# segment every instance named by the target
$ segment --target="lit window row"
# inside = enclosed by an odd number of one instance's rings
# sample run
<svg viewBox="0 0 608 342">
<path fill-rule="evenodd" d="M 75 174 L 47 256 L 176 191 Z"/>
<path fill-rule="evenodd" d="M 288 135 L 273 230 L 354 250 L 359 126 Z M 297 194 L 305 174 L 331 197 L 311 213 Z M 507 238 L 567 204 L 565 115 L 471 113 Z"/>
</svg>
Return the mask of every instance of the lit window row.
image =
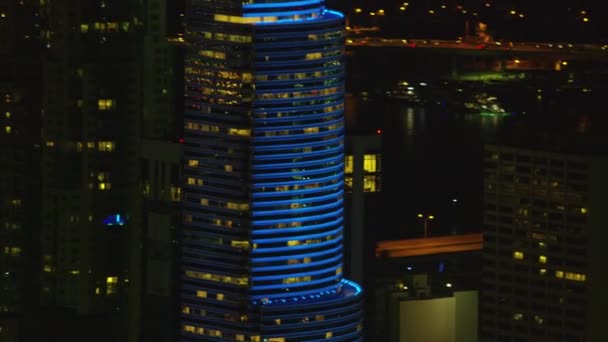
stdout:
<svg viewBox="0 0 608 342">
<path fill-rule="evenodd" d="M 186 276 L 193 278 L 225 283 L 237 285 L 247 285 L 250 280 L 246 277 L 233 277 L 222 275 L 208 273 L 192 271 L 186 271 Z"/>
<path fill-rule="evenodd" d="M 302 263 L 309 263 L 311 262 L 311 258 L 310 257 L 306 257 L 302 259 L 289 259 L 287 262 L 288 265 L 290 265 Z"/>
<path fill-rule="evenodd" d="M 247 35 L 227 34 L 228 33 L 216 32 L 215 33 L 209 32 L 201 32 L 202 36 L 207 39 L 213 39 L 223 41 L 227 41 L 241 43 L 248 43 L 252 42 L 252 37 Z"/>
<path fill-rule="evenodd" d="M 174 201 L 172 202 L 177 202 L 181 201 L 181 189 L 180 187 L 172 186 L 170 188 L 169 196 L 169 200 Z"/>
<path fill-rule="evenodd" d="M 130 27 L 130 22 L 120 22 L 122 23 L 114 22 L 96 22 L 89 24 L 81 24 L 80 29 L 81 33 L 86 33 L 93 30 L 100 32 L 118 32 L 119 29 L 125 32 L 128 32 Z"/>
<path fill-rule="evenodd" d="M 304 59 L 309 61 L 321 59 L 331 57 L 336 57 L 340 54 L 340 50 L 331 50 L 333 51 L 323 52 L 317 52 L 307 53 L 304 57 Z M 283 61 L 288 59 L 291 60 L 296 60 L 297 56 L 291 56 L 287 57 L 275 57 L 274 61 Z M 264 61 L 269 62 L 273 61 L 273 57 L 266 55 L 268 56 L 264 56 Z"/>
<path fill-rule="evenodd" d="M 192 325 L 184 325 L 183 330 L 190 333 L 202 335 L 207 335 L 215 337 L 222 337 L 222 333 L 220 330 L 214 329 L 205 329 L 202 327 L 196 327 Z"/>
<path fill-rule="evenodd" d="M 197 53 L 201 56 L 218 59 L 226 59 L 226 53 L 224 52 L 208 50 L 201 50 Z"/>
<path fill-rule="evenodd" d="M 220 82 L 223 80 L 229 80 L 234 82 L 231 84 L 239 84 L 237 82 L 247 83 L 251 83 L 252 79 L 252 74 L 249 72 L 244 72 L 228 71 L 222 70 L 218 71 L 210 70 L 202 68 L 196 68 L 188 65 L 185 69 L 186 80 L 192 79 L 189 75 L 194 75 L 202 77 L 205 79 L 212 82 L 213 85 L 213 79 L 216 82 Z M 200 82 L 203 78 L 193 78 Z"/>
<path fill-rule="evenodd" d="M 192 185 L 203 186 L 204 184 L 204 183 L 203 179 L 198 178 L 188 177 L 187 179 L 187 183 L 188 185 Z"/>
<path fill-rule="evenodd" d="M 243 83 L 238 81 L 226 80 L 213 78 L 213 75 L 209 78 L 203 77 L 186 77 L 186 81 L 191 85 L 187 88 L 189 92 L 202 93 L 207 95 L 216 94 L 214 95 L 234 96 L 238 96 L 242 94 L 238 91 L 243 87 Z M 207 87 L 212 87 L 210 88 L 204 88 Z"/>
<path fill-rule="evenodd" d="M 261 192 L 284 192 L 293 190 L 306 189 L 313 189 L 318 188 L 323 185 L 325 184 L 323 183 L 312 183 L 303 185 L 295 184 L 291 186 L 287 185 L 277 186 L 273 188 L 260 188 Z M 330 182 L 335 183 L 335 179 Z"/>
<path fill-rule="evenodd" d="M 314 52 L 316 53 L 307 53 L 306 56 L 306 60 L 310 60 L 319 59 L 323 58 L 323 53 L 319 52 Z"/>
<path fill-rule="evenodd" d="M 248 241 L 244 241 L 232 240 L 231 242 L 231 246 L 237 248 L 247 250 L 250 248 L 250 242 Z"/>
<path fill-rule="evenodd" d="M 283 223 L 276 224 L 268 226 L 268 228 L 273 229 L 281 229 L 291 227 L 300 227 L 302 226 L 302 222 L 294 221 L 296 222 L 290 222 L 289 224 Z"/>
<path fill-rule="evenodd" d="M 242 136 L 250 136 L 252 130 L 244 128 L 232 128 L 222 129 L 218 126 L 200 124 L 193 122 L 185 122 L 185 129 L 192 130 L 199 130 L 205 132 L 221 132 L 229 135 Z"/>
<path fill-rule="evenodd" d="M 335 31 L 327 32 L 323 34 L 310 34 L 306 37 L 310 40 L 328 39 L 337 38 L 342 36 L 342 32 L 341 30 L 339 31 Z"/>
<path fill-rule="evenodd" d="M 234 210 L 238 210 L 243 211 L 249 210 L 249 203 L 226 202 L 216 201 L 211 201 L 210 203 L 209 199 L 203 198 L 200 199 L 200 204 L 204 206 L 216 206 Z"/>
<path fill-rule="evenodd" d="M 560 270 L 556 270 L 555 273 L 555 277 L 557 278 L 570 280 L 575 281 L 579 281 L 583 282 L 586 281 L 586 275 L 581 273 L 567 272 L 562 271 Z"/>
<path fill-rule="evenodd" d="M 258 98 L 263 100 L 276 99 L 281 99 L 298 98 L 305 97 L 318 96 L 329 95 L 334 94 L 340 91 L 340 88 L 336 87 L 331 87 L 333 88 L 317 89 L 306 91 L 295 92 L 275 93 L 264 93 L 258 94 Z"/>
<path fill-rule="evenodd" d="M 216 133 L 220 131 L 220 127 L 218 126 L 214 126 L 199 124 L 195 122 L 186 121 L 185 128 L 187 129 L 196 130 L 200 130 L 204 132 L 216 132 Z"/>
<path fill-rule="evenodd" d="M 310 239 L 302 241 L 303 240 L 293 240 L 287 241 L 287 246 L 297 246 L 315 244 L 320 243 L 324 241 L 327 241 L 335 239 L 335 238 L 340 235 L 329 235 L 324 238 L 326 239 Z"/>
<path fill-rule="evenodd" d="M 204 105 L 201 105 L 201 103 L 207 103 L 232 106 L 233 105 L 237 105 L 243 101 L 239 98 L 235 98 L 213 97 L 209 97 L 201 95 L 197 97 L 189 97 L 192 99 L 201 102 L 190 103 L 187 108 L 199 110 L 208 114 L 210 111 L 208 107 Z"/>
<path fill-rule="evenodd" d="M 365 154 L 363 157 L 363 170 L 365 174 L 363 176 L 363 188 L 364 192 L 377 192 L 381 191 L 380 161 L 380 154 Z M 354 159 L 353 155 L 345 155 L 345 187 L 346 191 L 352 191 L 353 183 L 354 163 Z"/>
<path fill-rule="evenodd" d="M 191 325 L 183 325 L 183 331 L 194 334 L 203 335 L 207 335 L 215 337 L 223 337 L 223 333 L 217 329 L 206 329 L 202 327 L 199 327 Z M 235 334 L 234 339 L 236 341 L 245 341 L 246 336 L 242 334 Z M 259 335 L 251 335 L 249 341 L 252 342 L 261 342 L 261 339 Z M 270 342 L 285 342 L 285 338 L 271 338 L 264 340 Z"/>
<path fill-rule="evenodd" d="M 246 136 L 250 136 L 251 129 L 245 129 L 229 128 L 228 130 L 228 134 L 231 135 Z"/>
<path fill-rule="evenodd" d="M 101 141 L 97 142 L 87 142 L 86 145 L 87 149 L 94 149 L 97 147 L 98 152 L 112 152 L 114 151 L 116 147 L 116 143 L 111 141 Z M 76 148 L 79 152 L 83 150 L 84 145 L 81 141 L 76 143 Z"/>
<path fill-rule="evenodd" d="M 310 276 L 302 276 L 300 277 L 291 277 L 282 279 L 282 283 L 285 284 L 289 284 L 303 282 L 307 282 L 312 280 L 312 277 Z"/>
<path fill-rule="evenodd" d="M 98 189 L 103 191 L 112 189 L 111 188 L 111 183 L 107 182 L 100 182 L 98 185 Z"/>
<path fill-rule="evenodd" d="M 108 110 L 113 109 L 115 105 L 115 101 L 111 99 L 99 99 L 98 102 L 98 109 L 101 110 Z"/>
<path fill-rule="evenodd" d="M 273 75 L 260 74 L 255 76 L 256 81 L 281 80 L 288 80 L 292 79 L 296 80 L 307 79 L 312 79 L 317 80 L 323 77 L 339 74 L 340 70 L 324 70 L 326 71 L 303 72 L 293 73 L 289 73 Z"/>
<path fill-rule="evenodd" d="M 213 87 L 200 87 L 200 89 L 190 87 L 189 90 L 192 91 L 196 90 L 196 91 L 201 93 L 205 95 L 224 96 L 231 97 L 238 97 L 243 94 L 237 90 L 233 90 L 221 89 L 218 88 L 219 84 L 214 84 L 216 85 L 210 85 Z M 235 88 L 237 87 L 233 87 L 231 88 Z"/>
<path fill-rule="evenodd" d="M 513 258 L 517 260 L 523 260 L 524 258 L 524 253 L 521 251 L 514 251 L 513 254 Z M 548 260 L 547 256 L 543 255 L 539 255 L 538 260 L 538 262 L 542 264 L 546 264 Z"/>
<path fill-rule="evenodd" d="M 108 276 L 106 279 L 106 295 L 111 295 L 117 293 L 118 289 L 118 277 L 116 276 Z"/>
<path fill-rule="evenodd" d="M 281 112 L 273 113 L 269 114 L 265 112 L 260 112 L 255 115 L 260 118 L 277 117 L 275 118 L 288 117 L 296 117 L 298 118 L 310 114 L 310 112 Z M 338 111 L 344 108 L 343 104 L 339 104 L 337 105 L 327 106 L 323 108 L 323 113 L 329 113 Z M 316 114 L 320 113 L 319 111 L 315 111 L 311 114 Z"/>
<path fill-rule="evenodd" d="M 233 227 L 233 221 L 231 220 L 223 220 L 219 219 L 215 218 L 217 219 L 213 219 L 209 220 L 211 221 L 210 223 L 217 226 L 231 228 Z M 186 218 L 188 218 L 187 215 Z"/>
<path fill-rule="evenodd" d="M 306 15 L 277 16 L 266 16 L 246 17 L 218 14 L 214 14 L 214 20 L 218 22 L 224 22 L 242 24 L 253 24 L 265 22 L 275 22 L 281 20 L 300 20 L 308 18 L 313 18 L 317 16 L 314 12 L 310 14 Z"/>
<path fill-rule="evenodd" d="M 4 228 L 7 230 L 17 230 L 21 229 L 21 225 L 19 223 L 13 222 L 4 222 Z"/>
<path fill-rule="evenodd" d="M 341 124 L 334 124 L 323 127 L 309 127 L 301 129 L 293 130 L 268 131 L 263 134 L 266 136 L 287 136 L 297 134 L 312 134 L 322 132 L 335 130 L 344 126 Z"/>
<path fill-rule="evenodd" d="M 20 256 L 21 252 L 21 248 L 17 246 L 5 246 L 4 249 L 4 253 L 5 255 L 14 256 L 12 257 Z"/>
</svg>

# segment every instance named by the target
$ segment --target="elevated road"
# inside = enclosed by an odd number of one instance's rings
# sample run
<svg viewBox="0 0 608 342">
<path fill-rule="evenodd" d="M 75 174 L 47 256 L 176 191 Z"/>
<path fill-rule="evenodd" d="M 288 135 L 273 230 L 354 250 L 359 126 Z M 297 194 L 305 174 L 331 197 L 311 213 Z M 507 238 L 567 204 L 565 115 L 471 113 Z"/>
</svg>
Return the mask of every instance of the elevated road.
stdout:
<svg viewBox="0 0 608 342">
<path fill-rule="evenodd" d="M 480 251 L 483 245 L 483 239 L 482 234 L 468 234 L 464 235 L 455 235 L 438 237 L 410 239 L 390 241 L 381 241 L 376 244 L 376 256 L 381 257 L 395 258 L 419 256 L 450 253 Z"/>
<path fill-rule="evenodd" d="M 429 50 L 436 50 L 439 52 L 448 52 L 458 54 L 472 55 L 531 54 L 535 54 L 558 55 L 563 57 L 572 59 L 581 58 L 597 58 L 608 59 L 608 45 L 586 44 L 554 43 L 528 42 L 499 42 L 477 43 L 458 40 L 405 39 L 393 38 L 371 37 L 355 37 L 351 36 L 346 39 L 347 48 L 362 47 L 372 48 L 387 47 L 395 47 L 408 49 Z"/>
</svg>

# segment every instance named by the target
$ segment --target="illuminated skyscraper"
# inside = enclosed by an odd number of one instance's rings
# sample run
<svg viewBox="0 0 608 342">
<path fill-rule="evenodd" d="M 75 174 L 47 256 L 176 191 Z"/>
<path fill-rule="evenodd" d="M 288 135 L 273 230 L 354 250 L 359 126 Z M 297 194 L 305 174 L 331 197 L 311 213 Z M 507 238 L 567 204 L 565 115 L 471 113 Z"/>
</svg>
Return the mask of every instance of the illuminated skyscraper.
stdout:
<svg viewBox="0 0 608 342">
<path fill-rule="evenodd" d="M 255 341 L 359 341 L 362 334 L 360 286 L 342 277 L 344 160 L 343 93 L 343 15 L 325 9 L 324 0 L 282 1 L 254 0 L 225 0 L 221 1 L 189 1 L 187 11 L 185 78 L 186 88 L 184 150 L 185 157 L 183 198 L 184 226 L 182 241 L 181 336 L 184 341 L 204 340 Z"/>
</svg>

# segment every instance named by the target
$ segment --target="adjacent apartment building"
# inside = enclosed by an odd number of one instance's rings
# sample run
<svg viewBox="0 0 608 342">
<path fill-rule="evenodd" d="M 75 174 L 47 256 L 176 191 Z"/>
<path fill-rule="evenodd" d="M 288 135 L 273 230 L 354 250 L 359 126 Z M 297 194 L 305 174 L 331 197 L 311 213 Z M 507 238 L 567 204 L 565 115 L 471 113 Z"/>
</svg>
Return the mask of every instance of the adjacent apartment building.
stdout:
<svg viewBox="0 0 608 342">
<path fill-rule="evenodd" d="M 587 153 L 553 152 L 523 148 L 491 145 L 485 147 L 484 212 L 483 286 L 480 314 L 481 341 L 605 341 L 604 318 L 608 295 L 605 290 L 608 280 L 604 262 L 608 253 L 606 246 L 608 239 L 608 203 L 605 198 L 608 187 L 608 158 Z"/>
</svg>

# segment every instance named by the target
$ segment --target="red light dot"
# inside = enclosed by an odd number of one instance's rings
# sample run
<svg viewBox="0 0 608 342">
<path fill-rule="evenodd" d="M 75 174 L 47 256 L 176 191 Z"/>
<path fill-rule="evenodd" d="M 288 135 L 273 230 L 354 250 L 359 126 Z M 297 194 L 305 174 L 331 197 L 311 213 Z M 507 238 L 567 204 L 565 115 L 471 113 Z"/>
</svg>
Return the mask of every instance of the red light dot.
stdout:
<svg viewBox="0 0 608 342">
<path fill-rule="evenodd" d="M 383 131 L 381 129 L 377 129 L 376 132 L 378 134 L 382 134 Z"/>
<path fill-rule="evenodd" d="M 184 138 L 179 138 L 179 143 L 184 143 Z"/>
</svg>

